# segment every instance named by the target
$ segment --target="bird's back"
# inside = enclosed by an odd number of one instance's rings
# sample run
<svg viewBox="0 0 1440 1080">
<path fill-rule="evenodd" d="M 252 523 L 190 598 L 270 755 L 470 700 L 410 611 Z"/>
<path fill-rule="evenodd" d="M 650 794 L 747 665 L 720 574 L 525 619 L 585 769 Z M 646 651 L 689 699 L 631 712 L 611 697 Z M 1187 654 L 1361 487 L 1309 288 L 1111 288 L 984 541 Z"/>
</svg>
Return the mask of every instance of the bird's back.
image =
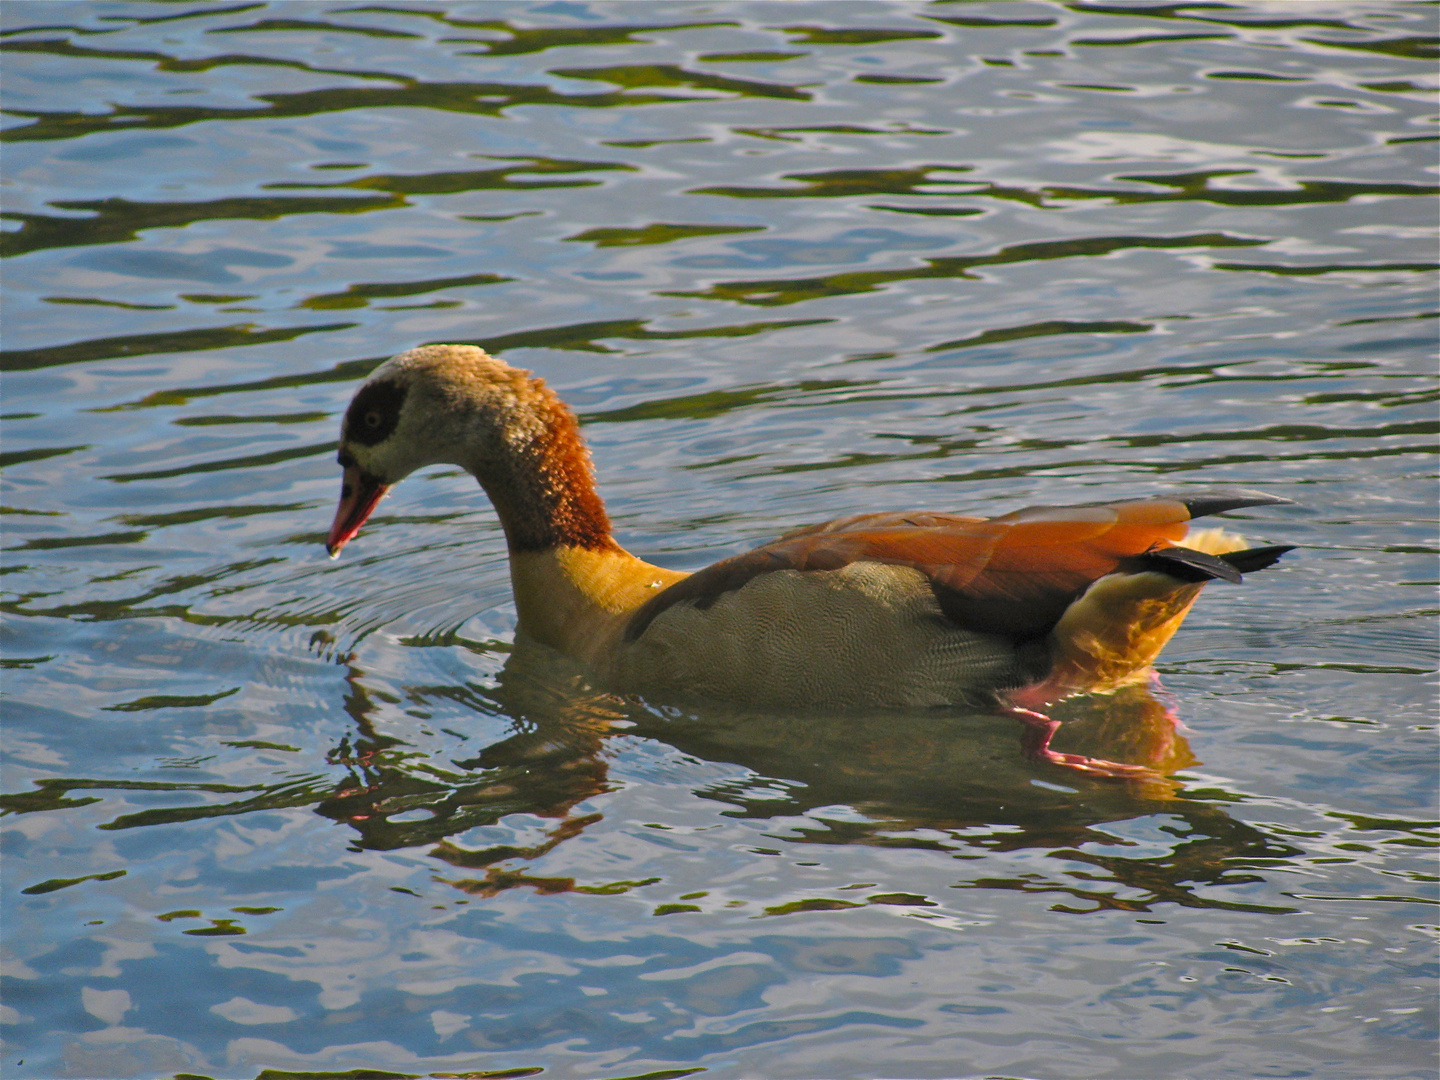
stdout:
<svg viewBox="0 0 1440 1080">
<path fill-rule="evenodd" d="M 631 616 L 612 668 L 618 681 L 639 690 L 762 705 L 796 707 L 922 706 L 992 702 L 1001 693 L 1055 678 L 1065 691 L 1112 688 L 1143 672 L 1180 624 L 1207 579 L 1239 580 L 1239 570 L 1269 565 L 1279 553 L 1227 562 L 1222 556 L 1245 547 L 1242 538 L 1207 529 L 1182 546 L 1191 516 L 1276 500 L 1251 492 L 1224 495 L 1033 508 L 991 519 L 927 513 L 865 514 L 808 527 L 691 575 L 652 597 Z"/>
</svg>

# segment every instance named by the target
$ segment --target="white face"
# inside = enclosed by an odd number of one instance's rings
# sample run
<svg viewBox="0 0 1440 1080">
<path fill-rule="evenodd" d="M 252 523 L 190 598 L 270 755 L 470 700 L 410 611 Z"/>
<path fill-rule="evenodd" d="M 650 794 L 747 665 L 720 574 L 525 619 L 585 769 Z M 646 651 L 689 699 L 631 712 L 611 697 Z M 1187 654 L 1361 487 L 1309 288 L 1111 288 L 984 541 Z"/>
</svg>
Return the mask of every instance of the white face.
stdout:
<svg viewBox="0 0 1440 1080">
<path fill-rule="evenodd" d="M 416 349 L 383 363 L 359 389 L 344 416 L 340 448 L 341 465 L 353 465 L 388 486 L 426 465 L 441 463 L 460 465 L 477 474 L 485 462 L 507 457 L 510 447 L 528 425 L 520 418 L 513 383 L 494 378 L 494 362 L 477 349 L 454 347 Z"/>
</svg>

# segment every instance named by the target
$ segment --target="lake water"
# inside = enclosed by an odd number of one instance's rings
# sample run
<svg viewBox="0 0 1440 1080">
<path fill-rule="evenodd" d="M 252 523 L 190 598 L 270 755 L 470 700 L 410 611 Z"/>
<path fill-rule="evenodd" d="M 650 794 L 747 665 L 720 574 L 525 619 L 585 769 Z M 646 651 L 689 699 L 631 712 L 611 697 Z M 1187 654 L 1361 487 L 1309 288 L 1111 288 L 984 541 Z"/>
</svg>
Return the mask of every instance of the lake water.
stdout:
<svg viewBox="0 0 1440 1080">
<path fill-rule="evenodd" d="M 4 63 L 4 1022 L 5 1077 L 449 1076 L 574 1078 L 1430 1078 L 1436 1068 L 1435 6 L 1414 3 L 200 2 L 4 3 Z M 1296 501 L 1228 515 L 1255 542 L 1299 545 L 1276 569 L 1210 588 L 1159 663 L 1164 688 L 1071 702 L 1056 746 L 1162 766 L 1165 781 L 1095 781 L 1023 760 L 1015 722 L 972 715 L 800 716 L 662 708 L 597 692 L 559 658 L 515 645 L 503 540 L 489 503 L 457 469 L 430 470 L 400 487 L 338 562 L 321 550 L 339 489 L 337 422 L 358 380 L 386 355 L 430 341 L 473 342 L 545 376 L 580 413 L 621 541 L 643 558 L 689 570 L 813 521 L 873 509 L 976 512 L 1233 485 Z"/>
</svg>

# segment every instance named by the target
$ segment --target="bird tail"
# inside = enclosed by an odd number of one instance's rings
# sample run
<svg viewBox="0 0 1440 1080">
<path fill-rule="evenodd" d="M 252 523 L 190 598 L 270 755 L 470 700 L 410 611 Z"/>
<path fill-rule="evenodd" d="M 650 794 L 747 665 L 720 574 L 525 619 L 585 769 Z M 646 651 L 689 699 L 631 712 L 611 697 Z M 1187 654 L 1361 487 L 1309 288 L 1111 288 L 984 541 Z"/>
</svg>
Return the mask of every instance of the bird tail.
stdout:
<svg viewBox="0 0 1440 1080">
<path fill-rule="evenodd" d="M 1276 545 L 1245 549 L 1222 554 L 1218 557 L 1241 573 L 1247 573 L 1269 567 L 1278 561 L 1284 554 L 1295 549 L 1295 545 Z"/>
<path fill-rule="evenodd" d="M 1157 571 L 1188 583 L 1200 583 L 1216 579 L 1239 583 L 1243 574 L 1270 566 L 1294 546 L 1280 545 L 1245 549 L 1213 554 L 1183 546 L 1171 546 L 1152 549 L 1137 559 L 1138 569 Z"/>
</svg>

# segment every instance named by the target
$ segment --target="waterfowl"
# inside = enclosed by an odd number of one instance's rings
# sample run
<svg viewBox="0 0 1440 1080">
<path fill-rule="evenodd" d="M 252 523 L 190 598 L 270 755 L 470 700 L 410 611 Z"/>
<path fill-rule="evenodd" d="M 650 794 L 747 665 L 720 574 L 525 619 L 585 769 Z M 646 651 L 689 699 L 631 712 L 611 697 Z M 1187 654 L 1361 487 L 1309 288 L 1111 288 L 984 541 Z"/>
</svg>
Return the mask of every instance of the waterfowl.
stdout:
<svg viewBox="0 0 1440 1080">
<path fill-rule="evenodd" d="M 1044 710 L 1069 695 L 1112 689 L 1148 677 L 1151 665 L 1208 580 L 1230 581 L 1273 564 L 1290 546 L 1248 547 L 1243 539 L 1217 529 L 1191 531 L 1190 519 L 1240 508 L 1289 501 L 1255 491 L 1223 491 L 1021 510 L 990 519 L 932 512 L 868 513 L 810 526 L 692 574 L 657 567 L 630 554 L 616 543 L 575 416 L 543 381 L 470 345 L 429 345 L 383 362 L 358 389 L 343 419 L 338 460 L 344 471 L 339 506 L 325 544 L 332 559 L 355 536 L 389 488 L 415 470 L 437 462 L 461 466 L 477 478 L 497 511 L 507 541 L 519 632 L 583 663 L 604 686 L 657 699 L 711 699 L 761 708 L 835 709 L 976 706 L 1000 710 L 1026 723 L 1025 748 L 1037 759 L 1100 775 L 1138 775 L 1146 769 L 1052 750 L 1048 744 L 1057 724 Z"/>
</svg>

